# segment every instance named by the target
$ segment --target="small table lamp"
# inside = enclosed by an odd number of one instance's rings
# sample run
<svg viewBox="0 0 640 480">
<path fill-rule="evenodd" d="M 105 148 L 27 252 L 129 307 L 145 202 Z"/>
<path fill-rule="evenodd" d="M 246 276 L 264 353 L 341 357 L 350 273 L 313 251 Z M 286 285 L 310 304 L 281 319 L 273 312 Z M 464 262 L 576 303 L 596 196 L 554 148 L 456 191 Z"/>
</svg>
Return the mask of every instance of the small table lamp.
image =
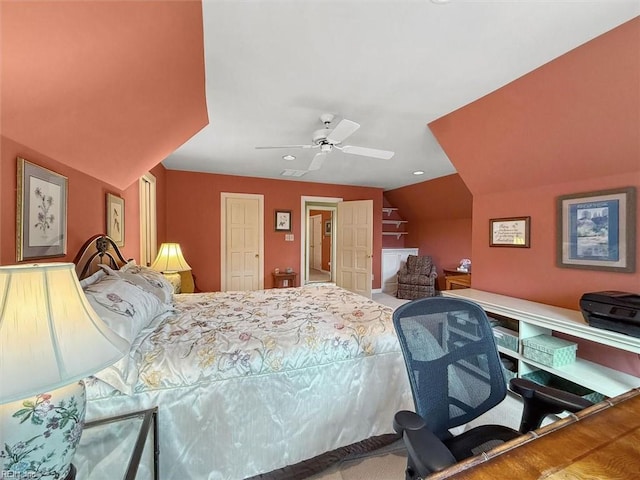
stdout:
<svg viewBox="0 0 640 480">
<path fill-rule="evenodd" d="M 85 387 L 82 379 L 114 363 L 128 352 L 129 346 L 126 341 L 109 329 L 91 307 L 81 288 L 72 263 L 47 263 L 49 264 L 0 266 L 0 478 L 55 478 L 72 480 L 76 475 L 71 462 L 82 432 L 86 403 Z"/>
<path fill-rule="evenodd" d="M 190 271 L 191 268 L 183 256 L 179 243 L 162 243 L 156 258 L 151 266 L 152 269 L 162 272 L 167 279 L 173 284 L 175 293 L 181 293 L 181 288 L 182 279 L 180 272 Z"/>
</svg>

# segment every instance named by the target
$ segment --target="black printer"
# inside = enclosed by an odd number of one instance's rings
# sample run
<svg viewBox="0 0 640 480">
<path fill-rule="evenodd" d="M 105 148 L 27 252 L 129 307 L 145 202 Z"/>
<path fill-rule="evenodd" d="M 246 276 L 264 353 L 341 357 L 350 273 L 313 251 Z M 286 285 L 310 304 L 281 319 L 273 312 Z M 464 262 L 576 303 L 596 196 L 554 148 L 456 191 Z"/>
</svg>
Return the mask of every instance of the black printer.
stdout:
<svg viewBox="0 0 640 480">
<path fill-rule="evenodd" d="M 626 292 L 616 291 L 603 291 L 584 294 L 581 298 L 580 305 L 583 316 L 590 326 L 613 331 L 636 337 L 640 337 L 640 295 Z"/>
</svg>

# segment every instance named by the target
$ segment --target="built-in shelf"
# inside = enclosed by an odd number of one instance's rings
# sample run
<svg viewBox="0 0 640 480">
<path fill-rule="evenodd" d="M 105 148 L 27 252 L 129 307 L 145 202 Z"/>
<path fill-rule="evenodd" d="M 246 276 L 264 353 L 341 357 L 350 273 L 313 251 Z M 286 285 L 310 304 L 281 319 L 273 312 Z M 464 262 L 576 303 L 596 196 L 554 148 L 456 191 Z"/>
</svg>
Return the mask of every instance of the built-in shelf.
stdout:
<svg viewBox="0 0 640 480">
<path fill-rule="evenodd" d="M 388 215 L 395 211 L 398 211 L 398 208 L 390 207 L 383 207 L 382 212 Z"/>
<path fill-rule="evenodd" d="M 382 235 L 387 236 L 396 236 L 398 240 L 402 235 L 405 235 L 409 233 L 407 232 L 399 232 L 401 231 L 395 232 L 384 232 L 383 230 Z"/>
<path fill-rule="evenodd" d="M 518 334 L 520 340 L 537 335 L 558 332 L 630 352 L 640 354 L 640 339 L 619 333 L 592 327 L 583 319 L 581 312 L 478 290 L 468 289 L 443 291 L 441 295 L 466 299 L 476 302 L 487 312 L 518 321 Z M 611 397 L 621 394 L 633 388 L 640 387 L 640 378 L 578 357 L 573 363 L 560 367 L 551 367 L 522 356 L 522 353 L 499 347 L 500 352 L 519 361 L 519 376 L 535 370 L 544 370 L 600 393 Z"/>
<path fill-rule="evenodd" d="M 383 225 L 395 225 L 397 229 L 398 228 L 399 228 L 401 224 L 404 224 L 409 222 L 405 220 L 384 220 L 382 221 Z"/>
</svg>

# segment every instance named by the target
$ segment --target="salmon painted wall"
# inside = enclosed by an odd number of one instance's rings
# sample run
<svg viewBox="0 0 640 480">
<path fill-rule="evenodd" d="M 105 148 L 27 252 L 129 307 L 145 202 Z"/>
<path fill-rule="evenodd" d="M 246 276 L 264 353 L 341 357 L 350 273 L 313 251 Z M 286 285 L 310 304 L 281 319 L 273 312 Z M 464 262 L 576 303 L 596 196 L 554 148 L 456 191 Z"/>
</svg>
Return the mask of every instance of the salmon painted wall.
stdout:
<svg viewBox="0 0 640 480">
<path fill-rule="evenodd" d="M 430 124 L 431 129 L 473 195 L 472 257 L 473 265 L 472 287 L 572 309 L 579 309 L 579 299 L 584 292 L 604 290 L 640 291 L 640 273 L 621 273 L 559 268 L 555 265 L 556 251 L 556 199 L 560 195 L 629 186 L 640 187 L 640 19 L 635 19 L 605 34 L 483 98 Z M 531 216 L 531 247 L 524 249 L 488 247 L 490 218 Z M 638 356 L 580 342 L 579 355 L 640 376 L 640 361 Z M 639 252 L 636 230 L 636 266 Z"/>
<path fill-rule="evenodd" d="M 202 5 L 200 0 L 176 1 L 98 1 L 0 2 L 0 32 L 2 97 L 0 134 L 86 174 L 103 180 L 121 190 L 126 189 L 141 175 L 155 166 L 208 123 L 205 93 L 204 55 Z"/>
<path fill-rule="evenodd" d="M 389 204 L 399 209 L 398 214 L 409 222 L 404 226 L 408 233 L 404 241 L 406 247 L 418 247 L 420 255 L 431 255 L 438 271 L 438 286 L 444 290 L 444 279 L 443 268 L 457 266 L 461 258 L 471 258 L 472 238 L 472 196 L 459 175 L 455 174 L 392 190 L 386 191 L 384 195 Z"/>
<path fill-rule="evenodd" d="M 66 165 L 9 139 L 2 137 L 0 147 L 0 196 L 1 200 L 0 215 L 1 234 L 0 241 L 0 265 L 16 264 L 16 216 L 17 156 L 67 177 L 68 181 L 67 236 L 67 256 L 52 258 L 45 261 L 72 261 L 84 242 L 94 234 L 104 233 L 106 228 L 106 193 L 112 193 L 125 199 L 125 246 L 121 249 L 126 258 L 138 258 L 140 249 L 139 212 L 139 194 L 137 181 L 124 190 L 117 189 L 100 180 L 93 178 Z M 151 170 L 157 179 L 158 209 L 158 233 L 159 241 L 163 240 L 166 233 L 165 210 L 165 169 L 160 165 Z"/>
<path fill-rule="evenodd" d="M 221 192 L 264 194 L 265 238 L 264 288 L 273 288 L 273 281 L 270 273 L 274 268 L 291 266 L 297 271 L 301 261 L 300 225 L 302 220 L 301 196 L 335 197 L 350 200 L 372 199 L 374 208 L 373 257 L 374 289 L 380 288 L 381 216 L 382 202 L 382 190 L 377 188 L 344 186 L 314 183 L 211 174 L 204 174 L 182 171 L 166 170 L 168 196 L 167 209 L 167 241 L 176 241 L 181 244 L 185 257 L 192 267 L 198 289 L 205 291 L 220 291 L 220 250 L 221 246 L 220 229 Z M 273 231 L 273 217 L 275 209 L 291 210 L 294 242 L 285 242 L 285 233 Z"/>
</svg>

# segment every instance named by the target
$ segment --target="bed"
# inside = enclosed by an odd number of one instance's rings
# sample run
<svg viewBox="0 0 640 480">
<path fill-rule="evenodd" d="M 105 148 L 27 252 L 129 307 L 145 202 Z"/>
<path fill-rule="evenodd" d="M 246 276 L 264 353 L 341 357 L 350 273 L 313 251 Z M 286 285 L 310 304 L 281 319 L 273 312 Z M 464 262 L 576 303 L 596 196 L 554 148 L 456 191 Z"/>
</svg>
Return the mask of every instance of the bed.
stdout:
<svg viewBox="0 0 640 480">
<path fill-rule="evenodd" d="M 132 344 L 130 354 L 114 366 L 87 380 L 87 421 L 158 406 L 161 479 L 242 479 L 274 470 L 368 438 L 392 432 L 392 417 L 397 410 L 412 408 L 413 403 L 402 356 L 391 321 L 392 309 L 330 284 L 244 292 L 216 292 L 170 295 L 159 274 L 126 261 L 110 238 L 98 235 L 90 240 L 76 258 L 76 267 L 90 302 L 102 317 L 122 317 L 128 320 L 114 328 Z M 140 291 L 160 299 L 160 308 L 136 304 L 137 300 L 114 294 L 115 285 L 141 295 Z M 117 299 L 116 311 L 105 309 L 105 302 Z M 153 318 L 134 319 L 142 311 Z M 112 285 L 101 290 L 103 282 Z"/>
</svg>

